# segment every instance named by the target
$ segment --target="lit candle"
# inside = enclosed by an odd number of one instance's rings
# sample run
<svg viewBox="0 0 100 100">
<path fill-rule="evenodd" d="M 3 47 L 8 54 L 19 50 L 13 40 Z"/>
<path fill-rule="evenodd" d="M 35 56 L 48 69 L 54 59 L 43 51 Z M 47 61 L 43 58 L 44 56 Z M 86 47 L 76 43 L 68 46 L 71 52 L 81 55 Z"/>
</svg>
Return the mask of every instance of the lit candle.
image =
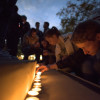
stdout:
<svg viewBox="0 0 100 100">
<path fill-rule="evenodd" d="M 35 97 L 27 97 L 26 100 L 39 100 L 39 98 Z"/>
<path fill-rule="evenodd" d="M 17 57 L 19 60 L 23 60 L 24 59 L 24 55 L 19 55 L 21 56 L 17 56 Z"/>
<path fill-rule="evenodd" d="M 36 91 L 30 91 L 29 90 L 28 95 L 33 96 L 37 96 L 39 93 Z"/>
<path fill-rule="evenodd" d="M 35 85 L 32 87 L 37 88 L 39 88 L 43 86 L 39 86 Z"/>
<path fill-rule="evenodd" d="M 37 72 L 37 75 L 41 75 L 41 72 Z"/>
<path fill-rule="evenodd" d="M 41 88 L 37 87 L 33 88 L 32 87 L 32 91 L 39 91 L 37 92 L 41 91 Z"/>
<path fill-rule="evenodd" d="M 42 81 L 40 79 L 35 79 L 34 81 L 38 82 Z"/>
<path fill-rule="evenodd" d="M 37 69 L 39 66 L 39 64 L 37 64 L 36 67 Z"/>
<path fill-rule="evenodd" d="M 41 86 L 41 83 L 34 83 L 35 86 Z"/>
<path fill-rule="evenodd" d="M 42 78 L 38 75 L 36 75 L 35 79 L 40 79 Z"/>
<path fill-rule="evenodd" d="M 28 56 L 28 60 L 35 60 L 36 58 L 35 54 L 33 55 Z"/>
<path fill-rule="evenodd" d="M 40 56 L 40 60 L 44 59 L 43 58 L 41 54 Z"/>
</svg>

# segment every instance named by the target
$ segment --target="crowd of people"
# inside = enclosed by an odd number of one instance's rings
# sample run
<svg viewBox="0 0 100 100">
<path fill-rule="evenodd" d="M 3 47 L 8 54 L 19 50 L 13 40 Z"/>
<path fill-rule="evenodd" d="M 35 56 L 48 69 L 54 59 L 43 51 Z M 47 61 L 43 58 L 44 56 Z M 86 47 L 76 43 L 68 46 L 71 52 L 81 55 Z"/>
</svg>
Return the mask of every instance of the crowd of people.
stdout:
<svg viewBox="0 0 100 100">
<path fill-rule="evenodd" d="M 64 38 L 62 39 L 61 35 L 60 35 L 58 30 L 54 28 L 48 30 L 45 35 L 45 39 L 52 45 L 56 45 L 55 52 L 56 58 L 56 62 L 54 64 L 44 65 L 43 65 L 38 68 L 37 67 L 37 71 L 41 70 L 42 72 L 47 71 L 51 69 L 55 69 L 57 70 L 66 68 L 70 68 L 66 71 L 72 72 L 76 72 L 74 73 L 76 74 L 87 80 L 95 83 L 100 85 L 100 11 L 98 11 L 98 15 L 89 20 L 84 21 L 78 24 L 74 30 L 72 35 L 70 39 L 68 35 L 67 38 Z"/>
<path fill-rule="evenodd" d="M 78 24 L 75 29 L 74 28 L 73 34 L 68 34 L 65 36 L 61 35 L 60 31 L 54 26 L 51 28 L 49 28 L 49 22 L 44 22 L 43 29 L 44 27 L 44 31 L 43 32 L 39 29 L 40 25 L 39 21 L 35 23 L 35 28 L 31 28 L 29 22 L 27 22 L 27 18 L 25 15 L 21 16 L 20 17 L 17 13 L 18 9 L 15 5 L 13 10 L 12 8 L 12 13 L 9 18 L 8 25 L 6 28 L 6 33 L 7 31 L 6 37 L 5 35 L 7 42 L 6 40 L 7 49 L 10 55 L 14 56 L 14 58 L 17 54 L 19 37 L 20 39 L 21 37 L 21 49 L 26 58 L 23 59 L 27 60 L 29 55 L 35 54 L 37 62 L 40 63 L 39 60 L 40 55 L 43 55 L 43 62 L 42 60 L 41 65 L 38 69 L 37 67 L 37 71 L 41 70 L 43 72 L 52 69 L 60 70 L 65 69 L 64 71 L 70 72 L 74 72 L 75 74 L 80 76 L 87 80 L 95 83 L 100 84 L 100 22 L 100 16 L 98 17 L 92 18 L 91 20 L 87 20 Z M 0 52 L 2 56 L 3 58 L 3 52 Z"/>
</svg>

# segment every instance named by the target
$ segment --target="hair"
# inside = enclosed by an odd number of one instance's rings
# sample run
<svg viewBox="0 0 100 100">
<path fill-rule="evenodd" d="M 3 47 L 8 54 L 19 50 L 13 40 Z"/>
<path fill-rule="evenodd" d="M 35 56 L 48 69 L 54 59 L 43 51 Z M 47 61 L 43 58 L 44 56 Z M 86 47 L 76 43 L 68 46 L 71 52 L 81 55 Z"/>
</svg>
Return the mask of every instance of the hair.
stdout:
<svg viewBox="0 0 100 100">
<path fill-rule="evenodd" d="M 73 43 L 82 43 L 88 41 L 94 41 L 96 38 L 96 34 L 99 33 L 100 33 L 100 24 L 93 20 L 88 20 L 84 22 L 83 22 L 79 24 L 78 24 L 73 33 L 72 38 L 73 39 L 71 39 Z"/>
<path fill-rule="evenodd" d="M 49 22 L 44 22 L 48 27 L 49 27 Z"/>
<path fill-rule="evenodd" d="M 45 37 L 53 37 L 51 36 L 56 35 L 58 38 L 60 36 L 60 32 L 59 31 L 56 27 L 52 27 L 51 29 L 47 30 L 47 31 L 44 36 Z"/>
<path fill-rule="evenodd" d="M 36 22 L 35 25 L 37 24 L 41 24 L 38 22 Z"/>
<path fill-rule="evenodd" d="M 24 15 L 22 15 L 22 19 L 28 20 L 26 19 L 28 18 Z"/>
<path fill-rule="evenodd" d="M 35 28 L 32 28 L 30 29 L 28 34 L 30 35 L 28 36 L 32 36 L 32 33 L 37 31 L 36 30 Z"/>
</svg>

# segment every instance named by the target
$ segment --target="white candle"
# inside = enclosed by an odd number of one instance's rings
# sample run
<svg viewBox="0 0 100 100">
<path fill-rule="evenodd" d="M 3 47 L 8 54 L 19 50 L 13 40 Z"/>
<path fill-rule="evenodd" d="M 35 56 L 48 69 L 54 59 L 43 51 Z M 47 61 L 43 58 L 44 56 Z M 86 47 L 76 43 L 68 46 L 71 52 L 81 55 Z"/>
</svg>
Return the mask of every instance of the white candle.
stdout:
<svg viewBox="0 0 100 100">
<path fill-rule="evenodd" d="M 35 97 L 27 97 L 26 100 L 39 100 L 39 98 Z"/>
<path fill-rule="evenodd" d="M 33 55 L 28 56 L 28 60 L 35 60 L 36 58 L 35 54 Z"/>
<path fill-rule="evenodd" d="M 38 75 L 36 75 L 35 79 L 40 79 L 42 78 Z"/>
<path fill-rule="evenodd" d="M 42 81 L 40 79 L 35 79 L 34 81 L 38 82 Z"/>
<path fill-rule="evenodd" d="M 41 72 L 37 72 L 37 75 L 41 75 Z"/>
<path fill-rule="evenodd" d="M 39 91 L 37 92 L 41 91 L 41 88 L 37 87 L 33 88 L 32 87 L 32 91 Z"/>
<path fill-rule="evenodd" d="M 39 64 L 37 64 L 36 67 L 37 69 L 39 66 Z"/>
<path fill-rule="evenodd" d="M 43 58 L 41 54 L 40 56 L 40 60 L 44 59 Z"/>
<path fill-rule="evenodd" d="M 43 86 L 39 86 L 35 85 L 32 87 L 37 88 L 39 88 Z"/>
<path fill-rule="evenodd" d="M 39 86 L 41 86 L 41 83 L 34 83 L 34 85 Z"/>
<path fill-rule="evenodd" d="M 30 91 L 29 90 L 28 95 L 33 96 L 37 96 L 39 93 L 36 91 Z"/>
</svg>

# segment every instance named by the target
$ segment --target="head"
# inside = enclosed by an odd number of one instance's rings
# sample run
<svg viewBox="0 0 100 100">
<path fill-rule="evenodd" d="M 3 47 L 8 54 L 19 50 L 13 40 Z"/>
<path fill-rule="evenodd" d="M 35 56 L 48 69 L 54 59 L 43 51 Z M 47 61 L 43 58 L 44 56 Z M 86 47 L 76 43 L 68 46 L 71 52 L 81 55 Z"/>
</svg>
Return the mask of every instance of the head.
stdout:
<svg viewBox="0 0 100 100">
<path fill-rule="evenodd" d="M 100 24 L 95 21 L 91 20 L 87 20 L 87 21 L 80 23 L 75 29 L 72 36 L 72 39 L 71 39 L 73 43 L 75 43 L 77 47 L 83 49 L 84 53 L 84 54 L 88 54 L 92 56 L 93 56 L 97 53 L 100 48 Z"/>
<path fill-rule="evenodd" d="M 35 23 L 36 29 L 39 29 L 40 25 L 40 23 L 38 22 Z"/>
<path fill-rule="evenodd" d="M 49 27 L 49 22 L 44 22 L 43 28 L 46 29 L 50 28 Z"/>
<path fill-rule="evenodd" d="M 44 48 L 48 46 L 49 45 L 47 41 L 44 39 L 41 41 L 41 43 Z"/>
<path fill-rule="evenodd" d="M 36 36 L 36 29 L 35 28 L 31 28 L 29 32 L 29 36 L 34 37 Z"/>
<path fill-rule="evenodd" d="M 22 22 L 25 23 L 27 19 L 28 18 L 24 15 L 20 16 L 22 17 Z"/>
<path fill-rule="evenodd" d="M 54 45 L 56 45 L 58 42 L 58 38 L 59 40 L 60 33 L 57 28 L 53 27 L 52 28 L 48 30 L 45 34 L 45 38 L 47 42 L 48 40 L 49 44 Z"/>
</svg>

